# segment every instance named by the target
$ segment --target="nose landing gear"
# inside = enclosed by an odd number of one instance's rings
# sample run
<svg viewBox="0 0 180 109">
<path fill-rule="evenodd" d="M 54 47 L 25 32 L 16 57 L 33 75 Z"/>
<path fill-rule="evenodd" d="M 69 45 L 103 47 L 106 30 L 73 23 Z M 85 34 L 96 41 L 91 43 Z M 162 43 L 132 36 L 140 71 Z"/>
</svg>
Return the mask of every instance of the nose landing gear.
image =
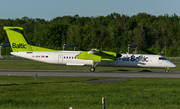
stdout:
<svg viewBox="0 0 180 109">
<path fill-rule="evenodd" d="M 169 69 L 168 67 L 165 71 L 165 73 L 169 73 Z"/>
</svg>

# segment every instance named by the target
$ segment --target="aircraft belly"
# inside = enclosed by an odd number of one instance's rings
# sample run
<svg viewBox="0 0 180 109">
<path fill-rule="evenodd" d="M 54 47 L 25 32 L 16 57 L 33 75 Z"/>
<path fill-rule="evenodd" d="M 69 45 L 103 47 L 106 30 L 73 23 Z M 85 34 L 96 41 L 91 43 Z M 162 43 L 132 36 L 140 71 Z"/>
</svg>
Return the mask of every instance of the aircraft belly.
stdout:
<svg viewBox="0 0 180 109">
<path fill-rule="evenodd" d="M 119 61 L 118 64 L 119 67 L 139 67 L 138 62 L 125 61 Z"/>
<path fill-rule="evenodd" d="M 98 63 L 98 66 L 117 66 L 117 61 L 102 61 Z"/>
</svg>

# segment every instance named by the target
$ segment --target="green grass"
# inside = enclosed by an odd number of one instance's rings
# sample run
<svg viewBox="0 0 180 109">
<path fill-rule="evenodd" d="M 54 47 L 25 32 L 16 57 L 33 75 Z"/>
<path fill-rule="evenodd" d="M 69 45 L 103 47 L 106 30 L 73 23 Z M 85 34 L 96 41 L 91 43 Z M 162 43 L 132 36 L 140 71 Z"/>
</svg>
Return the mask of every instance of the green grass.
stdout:
<svg viewBox="0 0 180 109">
<path fill-rule="evenodd" d="M 0 60 L 0 69 L 35 69 L 44 70 L 42 69 L 47 70 L 89 70 L 91 66 L 71 66 L 59 65 L 55 65 L 44 63 L 39 62 L 31 60 Z M 122 67 L 104 67 L 98 66 L 97 65 L 96 70 L 139 70 L 137 71 L 143 70 L 160 71 L 164 71 L 165 69 L 149 68 L 138 68 Z M 180 64 L 179 62 L 175 62 L 175 64 L 178 66 L 175 68 L 170 69 L 170 71 L 180 71 Z"/>
<path fill-rule="evenodd" d="M 36 79 L 33 77 L 14 77 L 8 76 L 10 77 L 2 77 L 4 76 L 0 77 L 0 86 L 4 86 L 19 85 L 26 85 L 35 84 L 39 84 L 50 83 L 48 84 L 55 83 L 63 83 L 78 82 L 82 82 L 90 80 L 94 80 L 99 79 L 101 78 L 68 78 L 67 80 L 67 77 L 60 77 L 62 78 L 56 77 L 51 78 L 49 77 L 37 77 L 37 79 Z"/>
<path fill-rule="evenodd" d="M 171 108 L 176 109 L 180 108 L 180 79 L 135 79 L 122 81 L 111 84 L 85 84 L 84 82 L 89 80 L 100 79 L 98 78 L 84 78 L 46 77 L 38 77 L 36 81 L 33 77 L 0 77 L 0 81 L 1 85 L 0 90 L 0 109 L 7 109 L 11 108 L 16 109 L 30 109 L 34 108 L 41 109 L 47 108 L 48 109 L 67 109 L 72 106 L 75 109 L 102 109 L 101 101 L 102 97 L 105 97 L 106 101 L 106 108 L 109 109 L 167 109 Z M 12 86 L 3 86 L 8 84 L 8 85 L 12 84 Z M 13 85 L 15 84 L 21 84 L 19 85 Z"/>
</svg>

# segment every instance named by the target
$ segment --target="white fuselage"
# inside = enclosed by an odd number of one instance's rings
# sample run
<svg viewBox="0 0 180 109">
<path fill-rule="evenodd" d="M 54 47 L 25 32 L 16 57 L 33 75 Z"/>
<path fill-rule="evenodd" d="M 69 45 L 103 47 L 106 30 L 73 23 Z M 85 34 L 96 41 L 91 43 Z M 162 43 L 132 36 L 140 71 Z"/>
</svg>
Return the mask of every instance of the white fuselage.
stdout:
<svg viewBox="0 0 180 109">
<path fill-rule="evenodd" d="M 171 62 L 170 61 L 165 59 L 163 56 L 158 55 L 154 55 L 136 54 L 122 54 L 122 57 L 118 58 L 114 61 L 102 61 L 98 63 L 98 66 L 107 66 L 126 67 L 138 67 L 155 68 L 174 68 L 177 66 Z M 92 65 L 94 64 L 93 60 L 80 59 L 74 58 L 78 55 L 83 51 L 61 51 L 59 52 L 11 52 L 11 54 L 16 56 L 25 58 L 42 62 L 53 64 L 70 65 L 83 66 L 88 65 Z"/>
</svg>

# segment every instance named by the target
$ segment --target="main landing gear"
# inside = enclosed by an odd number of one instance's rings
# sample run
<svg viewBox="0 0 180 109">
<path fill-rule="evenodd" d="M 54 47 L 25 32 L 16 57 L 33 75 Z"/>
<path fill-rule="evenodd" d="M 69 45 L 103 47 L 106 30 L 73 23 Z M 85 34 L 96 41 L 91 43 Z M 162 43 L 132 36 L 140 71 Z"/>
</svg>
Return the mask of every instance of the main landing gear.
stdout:
<svg viewBox="0 0 180 109">
<path fill-rule="evenodd" d="M 98 62 L 94 63 L 93 63 L 91 68 L 90 69 L 91 72 L 95 72 L 95 68 L 98 63 Z"/>
<path fill-rule="evenodd" d="M 95 70 L 94 66 L 93 68 L 92 66 L 90 69 L 91 72 L 94 72 Z"/>
</svg>

